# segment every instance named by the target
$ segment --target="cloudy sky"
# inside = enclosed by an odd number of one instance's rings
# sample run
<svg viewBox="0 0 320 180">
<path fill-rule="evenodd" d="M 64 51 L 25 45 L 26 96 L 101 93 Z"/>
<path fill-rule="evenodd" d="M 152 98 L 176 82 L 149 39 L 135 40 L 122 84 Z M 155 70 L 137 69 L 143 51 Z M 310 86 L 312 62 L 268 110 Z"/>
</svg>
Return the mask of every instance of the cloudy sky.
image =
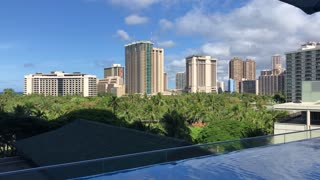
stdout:
<svg viewBox="0 0 320 180">
<path fill-rule="evenodd" d="M 19 91 L 23 90 L 23 75 L 39 72 L 49 72 L 55 70 L 70 72 L 78 71 L 103 77 L 103 68 L 115 63 L 124 64 L 124 45 L 137 40 L 152 40 L 156 46 L 165 48 L 165 69 L 169 77 L 169 87 L 174 88 L 174 78 L 176 72 L 185 71 L 185 57 L 192 54 L 206 54 L 218 58 L 218 80 L 227 80 L 228 62 L 232 57 L 251 58 L 257 60 L 257 75 L 261 69 L 268 69 L 271 65 L 271 55 L 278 53 L 284 56 L 284 52 L 298 49 L 301 44 L 308 41 L 320 41 L 320 14 L 307 15 L 294 7 L 275 0 L 27 0 L 0 0 L 0 90 L 9 87 Z"/>
</svg>

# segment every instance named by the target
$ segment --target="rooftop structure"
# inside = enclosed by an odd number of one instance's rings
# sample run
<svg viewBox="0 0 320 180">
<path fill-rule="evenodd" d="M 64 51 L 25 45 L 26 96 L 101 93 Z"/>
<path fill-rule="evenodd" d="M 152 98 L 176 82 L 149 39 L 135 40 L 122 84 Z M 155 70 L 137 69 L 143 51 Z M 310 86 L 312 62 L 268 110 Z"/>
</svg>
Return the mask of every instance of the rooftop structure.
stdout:
<svg viewBox="0 0 320 180">
<path fill-rule="evenodd" d="M 272 109 L 279 110 L 284 110 L 292 112 L 300 112 L 295 116 L 290 119 L 276 123 L 275 122 L 274 133 L 276 134 L 295 131 L 303 130 L 307 130 L 311 129 L 320 128 L 320 81 L 302 81 L 302 101 L 289 102 L 287 103 L 274 105 Z"/>
<path fill-rule="evenodd" d="M 136 41 L 129 44 L 126 44 L 125 47 L 132 46 L 130 45 L 143 44 L 154 44 L 150 41 Z"/>
<path fill-rule="evenodd" d="M 58 129 L 29 138 L 18 141 L 15 145 L 19 154 L 22 155 L 24 159 L 28 159 L 34 167 L 55 166 L 59 164 L 71 163 L 76 163 L 80 161 L 90 161 L 94 159 L 105 158 L 129 154 L 140 153 L 147 151 L 186 146 L 191 144 L 180 140 L 168 137 L 151 134 L 131 129 L 123 128 L 90 121 L 81 120 L 77 120 Z M 104 169 L 99 168 L 100 163 L 93 163 L 62 168 L 64 169 L 54 169 L 41 171 L 32 173 L 22 174 L 22 176 L 11 177 L 11 179 L 31 179 L 35 180 L 40 179 L 66 179 L 74 177 L 78 177 L 86 175 L 125 169 L 159 163 L 163 158 L 177 160 L 171 157 L 180 158 L 189 157 L 187 152 L 184 154 L 178 154 L 174 153 L 166 157 L 157 155 L 112 161 L 105 161 Z M 192 148 L 190 153 L 199 156 L 209 154 L 206 150 Z M 1 172 L 0 173 L 0 179 L 2 179 Z"/>
<path fill-rule="evenodd" d="M 124 79 L 124 68 L 125 67 L 121 66 L 121 64 L 112 64 L 112 67 L 104 68 L 104 78 L 106 78 L 112 76 L 112 77 L 117 76 L 122 77 L 120 78 Z"/>
</svg>

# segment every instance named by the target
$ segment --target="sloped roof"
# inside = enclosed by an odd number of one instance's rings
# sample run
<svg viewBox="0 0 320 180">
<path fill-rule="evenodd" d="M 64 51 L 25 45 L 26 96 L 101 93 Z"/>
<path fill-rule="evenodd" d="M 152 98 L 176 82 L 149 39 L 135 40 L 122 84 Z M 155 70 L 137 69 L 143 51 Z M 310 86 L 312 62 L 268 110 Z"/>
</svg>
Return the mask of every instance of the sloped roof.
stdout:
<svg viewBox="0 0 320 180">
<path fill-rule="evenodd" d="M 44 166 L 102 158 L 135 153 L 163 149 L 189 145 L 189 143 L 173 138 L 155 135 L 131 129 L 123 128 L 85 120 L 77 120 L 56 130 L 19 141 L 15 144 L 19 154 L 39 166 Z M 86 163 L 74 166 L 68 166 L 60 168 L 52 168 L 40 171 L 36 171 L 32 173 L 27 173 L 34 179 L 41 179 L 45 178 L 58 179 L 65 179 L 102 173 L 144 166 L 154 164 L 212 154 L 208 151 L 197 147 L 192 147 L 184 150 L 174 151 L 167 153 L 163 152 L 125 158 L 100 161 L 96 161 L 92 163 Z M 22 176 L 16 176 L 17 180 Z"/>
<path fill-rule="evenodd" d="M 162 136 L 159 136 L 121 127 L 112 126 L 100 123 L 83 120 L 77 120 L 56 130 L 39 135 L 19 141 L 15 144 L 19 152 L 26 158 L 31 160 L 39 166 L 43 166 L 85 160 L 121 155 L 167 148 L 183 146 L 191 144 L 179 140 Z"/>
<path fill-rule="evenodd" d="M 319 12 L 320 10 L 320 0 L 281 0 L 279 1 L 285 2 L 299 8 L 304 11 L 304 12 L 308 14 L 312 14 L 316 12 Z"/>
</svg>

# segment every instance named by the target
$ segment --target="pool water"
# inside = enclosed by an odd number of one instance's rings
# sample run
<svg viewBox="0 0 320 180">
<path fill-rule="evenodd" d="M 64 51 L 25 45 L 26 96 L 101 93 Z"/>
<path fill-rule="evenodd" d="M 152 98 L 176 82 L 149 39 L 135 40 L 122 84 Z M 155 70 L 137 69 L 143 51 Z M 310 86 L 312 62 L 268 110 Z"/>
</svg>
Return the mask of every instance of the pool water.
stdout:
<svg viewBox="0 0 320 180">
<path fill-rule="evenodd" d="M 290 143 L 250 149 L 217 156 L 211 156 L 194 159 L 185 160 L 167 164 L 160 165 L 156 165 L 149 167 L 114 173 L 110 173 L 83 178 L 80 179 L 96 180 L 109 179 L 113 180 L 134 179 L 149 179 L 156 180 L 175 179 L 179 180 L 184 179 L 253 179 L 320 179 L 320 138 L 313 139 Z"/>
</svg>

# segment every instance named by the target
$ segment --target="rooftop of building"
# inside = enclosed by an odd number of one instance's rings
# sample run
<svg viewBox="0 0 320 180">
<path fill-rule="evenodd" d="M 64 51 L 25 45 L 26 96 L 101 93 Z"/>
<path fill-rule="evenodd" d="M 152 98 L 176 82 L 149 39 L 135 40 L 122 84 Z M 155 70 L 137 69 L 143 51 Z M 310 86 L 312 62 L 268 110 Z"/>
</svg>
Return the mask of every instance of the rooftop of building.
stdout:
<svg viewBox="0 0 320 180">
<path fill-rule="evenodd" d="M 137 44 L 153 44 L 153 42 L 144 40 L 140 40 L 142 41 L 136 41 L 129 44 L 126 44 L 125 47 Z"/>
<path fill-rule="evenodd" d="M 320 110 L 320 81 L 302 81 L 302 90 L 301 94 L 302 94 L 301 100 L 293 100 L 293 102 L 289 102 L 281 104 L 277 104 L 273 106 L 273 109 L 280 110 L 290 110 L 305 111 L 309 110 L 311 111 L 315 111 L 319 112 Z"/>
<path fill-rule="evenodd" d="M 68 163 L 104 158 L 142 152 L 177 147 L 192 145 L 191 144 L 181 140 L 168 137 L 151 134 L 131 129 L 109 125 L 91 121 L 81 120 L 77 120 L 58 129 L 42 134 L 16 142 L 15 146 L 16 146 L 18 153 L 21 157 L 34 165 L 33 167 L 40 167 Z M 132 160 L 132 159 L 117 163 L 113 163 L 113 165 L 104 169 L 105 172 L 108 172 L 122 169 L 130 167 L 136 167 L 147 164 L 156 164 L 158 160 L 157 156 L 152 156 L 152 160 L 148 157 L 144 157 Z M 77 174 L 84 172 L 89 173 L 92 169 L 85 167 L 80 167 L 80 172 L 74 172 Z M 208 154 L 205 150 L 196 150 L 199 155 L 204 155 Z M 63 173 L 58 173 L 60 177 L 64 177 Z M 56 177 L 55 172 L 51 175 Z M 95 167 L 94 163 L 89 165 Z"/>
<path fill-rule="evenodd" d="M 154 135 L 131 129 L 123 128 L 85 120 L 77 120 L 62 127 L 56 130 L 26 139 L 17 142 L 16 145 L 19 153 L 23 154 L 25 158 L 29 159 L 39 166 L 58 164 L 105 157 L 120 155 L 165 148 L 189 145 L 191 145 L 183 141 L 167 137 Z"/>
<path fill-rule="evenodd" d="M 117 67 L 125 67 L 120 65 L 122 64 L 112 64 L 112 66 L 111 67 L 107 67 L 103 69 L 109 69 Z"/>
<path fill-rule="evenodd" d="M 299 102 L 291 102 L 280 104 L 275 105 L 274 104 L 273 109 L 278 110 L 289 110 L 306 111 L 306 110 L 319 111 L 320 113 L 320 101 L 312 102 L 303 102 L 297 101 Z"/>
<path fill-rule="evenodd" d="M 187 55 L 186 59 L 193 58 L 193 57 L 200 58 L 209 59 L 213 60 L 217 60 L 217 58 L 214 58 L 208 55 L 196 54 L 188 56 Z"/>
<path fill-rule="evenodd" d="M 67 73 L 63 71 L 53 71 L 49 73 L 36 72 L 35 74 L 30 74 L 25 76 L 30 76 L 34 77 L 37 76 L 42 77 L 40 76 L 53 77 L 69 76 L 94 76 L 96 75 L 83 74 L 85 73 L 77 72 Z"/>
<path fill-rule="evenodd" d="M 153 50 L 163 51 L 165 49 L 158 47 L 153 47 Z"/>
<path fill-rule="evenodd" d="M 301 45 L 301 46 L 298 50 L 286 52 L 285 54 L 287 54 L 299 52 L 311 51 L 316 50 L 320 50 L 320 43 L 318 42 L 308 42 L 306 43 Z"/>
</svg>

